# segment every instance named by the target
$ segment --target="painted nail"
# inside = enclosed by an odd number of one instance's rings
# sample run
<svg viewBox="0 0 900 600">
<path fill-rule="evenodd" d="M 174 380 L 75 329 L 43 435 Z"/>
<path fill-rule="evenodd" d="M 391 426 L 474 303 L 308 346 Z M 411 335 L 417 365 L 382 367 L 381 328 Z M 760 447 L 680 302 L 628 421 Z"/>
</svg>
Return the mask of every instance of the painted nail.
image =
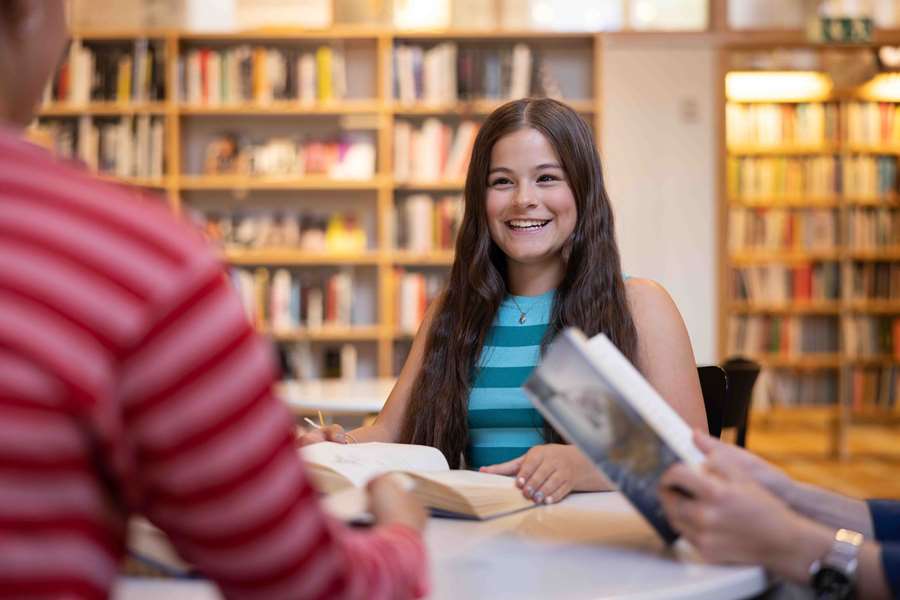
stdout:
<svg viewBox="0 0 900 600">
<path fill-rule="evenodd" d="M 533 493 L 533 487 L 529 485 L 525 487 L 525 493 L 526 497 L 531 497 Z"/>
<path fill-rule="evenodd" d="M 539 504 L 543 502 L 544 498 L 544 496 L 543 492 L 539 491 L 533 495 L 533 499 L 535 503 Z"/>
<path fill-rule="evenodd" d="M 544 503 L 549 505 L 550 503 L 551 505 L 554 501 L 554 500 L 552 496 L 548 496 L 545 500 Z"/>
<path fill-rule="evenodd" d="M 524 477 L 518 477 L 516 481 L 518 487 L 522 487 L 525 483 L 525 481 Z"/>
</svg>

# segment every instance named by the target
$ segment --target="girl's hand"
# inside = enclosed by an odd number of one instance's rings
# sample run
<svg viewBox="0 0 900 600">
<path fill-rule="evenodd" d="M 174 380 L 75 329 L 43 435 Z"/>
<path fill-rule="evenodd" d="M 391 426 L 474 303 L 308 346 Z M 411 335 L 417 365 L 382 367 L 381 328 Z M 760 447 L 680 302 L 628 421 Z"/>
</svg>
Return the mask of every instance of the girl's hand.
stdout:
<svg viewBox="0 0 900 600">
<path fill-rule="evenodd" d="M 296 441 L 298 446 L 304 446 L 322 442 L 329 441 L 344 444 L 348 441 L 346 433 L 342 426 L 338 424 L 333 424 L 317 429 L 308 429 L 298 428 L 297 432 Z"/>
<path fill-rule="evenodd" d="M 499 464 L 482 467 L 479 471 L 504 475 L 516 476 L 516 486 L 521 488 L 524 496 L 539 504 L 549 504 L 558 502 L 576 488 L 583 477 L 586 469 L 589 473 L 595 470 L 592 464 L 573 446 L 558 444 L 546 444 L 533 447 L 525 454 L 513 460 Z"/>
</svg>

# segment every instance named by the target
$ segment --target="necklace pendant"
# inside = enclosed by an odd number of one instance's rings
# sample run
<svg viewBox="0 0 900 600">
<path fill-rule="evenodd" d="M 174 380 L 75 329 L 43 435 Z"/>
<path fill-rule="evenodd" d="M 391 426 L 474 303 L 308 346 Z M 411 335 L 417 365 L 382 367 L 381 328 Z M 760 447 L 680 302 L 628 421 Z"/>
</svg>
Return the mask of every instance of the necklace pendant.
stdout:
<svg viewBox="0 0 900 600">
<path fill-rule="evenodd" d="M 520 316 L 518 320 L 519 324 L 525 324 L 526 320 L 526 315 L 524 312 L 520 312 Z"/>
</svg>

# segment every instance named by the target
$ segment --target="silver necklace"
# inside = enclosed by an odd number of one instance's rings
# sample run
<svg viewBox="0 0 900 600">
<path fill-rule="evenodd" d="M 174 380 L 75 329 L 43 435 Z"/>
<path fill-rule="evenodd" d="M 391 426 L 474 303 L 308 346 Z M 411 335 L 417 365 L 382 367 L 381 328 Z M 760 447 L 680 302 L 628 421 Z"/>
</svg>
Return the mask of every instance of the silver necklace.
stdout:
<svg viewBox="0 0 900 600">
<path fill-rule="evenodd" d="M 528 309 L 523 311 L 521 307 L 517 301 L 514 295 L 510 295 L 510 297 L 520 313 L 518 320 L 519 324 L 526 324 L 526 316 L 528 312 L 529 312 L 538 305 L 541 304 L 541 301 L 537 301 L 528 308 Z"/>
</svg>

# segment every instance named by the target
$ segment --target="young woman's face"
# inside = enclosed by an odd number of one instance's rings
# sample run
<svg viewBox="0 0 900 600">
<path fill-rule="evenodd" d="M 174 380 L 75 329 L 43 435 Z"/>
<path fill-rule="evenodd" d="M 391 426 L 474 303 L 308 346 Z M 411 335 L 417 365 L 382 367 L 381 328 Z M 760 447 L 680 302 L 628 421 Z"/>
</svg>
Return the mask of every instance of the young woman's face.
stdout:
<svg viewBox="0 0 900 600">
<path fill-rule="evenodd" d="M 560 161 L 551 145 L 541 133 L 531 128 L 524 128 L 498 139 L 492 150 L 486 198 L 486 213 L 492 238 L 506 255 L 511 267 L 517 263 L 537 266 L 542 263 L 559 264 L 564 246 L 574 231 L 577 215 L 575 199 Z"/>
</svg>

